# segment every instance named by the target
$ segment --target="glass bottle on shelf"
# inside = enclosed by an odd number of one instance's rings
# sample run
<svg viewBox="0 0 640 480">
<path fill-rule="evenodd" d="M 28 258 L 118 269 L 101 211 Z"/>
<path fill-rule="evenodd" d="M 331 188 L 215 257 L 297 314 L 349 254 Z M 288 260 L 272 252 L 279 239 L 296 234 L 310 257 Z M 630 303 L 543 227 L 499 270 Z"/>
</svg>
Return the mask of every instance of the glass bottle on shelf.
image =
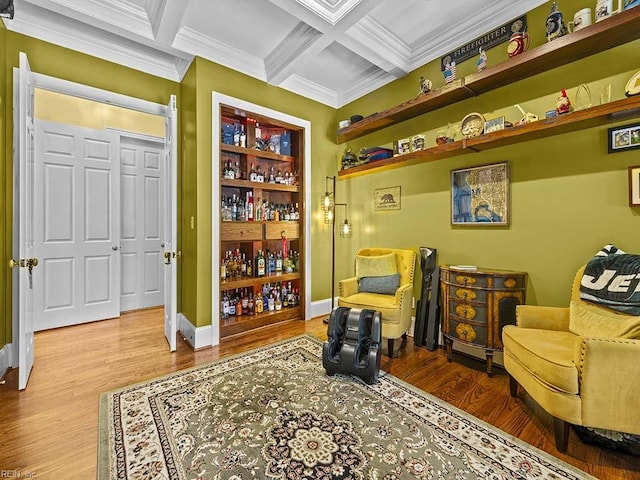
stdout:
<svg viewBox="0 0 640 480">
<path fill-rule="evenodd" d="M 255 314 L 259 314 L 263 313 L 264 309 L 264 305 L 262 295 L 258 292 L 255 297 L 254 304 L 255 302 Z"/>
<path fill-rule="evenodd" d="M 266 275 L 266 265 L 262 250 L 258 250 L 258 253 L 256 259 L 256 275 L 257 277 L 261 277 Z"/>
<path fill-rule="evenodd" d="M 244 129 L 244 125 L 242 123 L 241 125 L 241 129 L 240 136 L 239 141 L 240 139 L 240 146 L 244 148 L 246 148 L 246 133 Z"/>
<path fill-rule="evenodd" d="M 256 179 L 257 175 L 256 170 L 254 164 L 251 164 L 250 172 L 249 176 L 249 180 L 253 182 L 254 182 L 258 181 Z"/>
</svg>

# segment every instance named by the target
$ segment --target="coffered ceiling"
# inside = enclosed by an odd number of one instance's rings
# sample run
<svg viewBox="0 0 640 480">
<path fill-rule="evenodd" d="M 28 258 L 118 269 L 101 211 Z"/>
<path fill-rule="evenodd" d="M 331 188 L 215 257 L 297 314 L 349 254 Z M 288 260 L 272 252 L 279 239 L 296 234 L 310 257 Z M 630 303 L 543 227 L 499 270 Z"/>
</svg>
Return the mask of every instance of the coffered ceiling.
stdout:
<svg viewBox="0 0 640 480">
<path fill-rule="evenodd" d="M 8 29 L 179 82 L 195 56 L 199 56 L 272 84 L 334 107 L 339 107 L 396 79 L 486 32 L 544 3 L 539 0 L 357 0 L 14 0 L 15 18 L 3 20 Z"/>
</svg>

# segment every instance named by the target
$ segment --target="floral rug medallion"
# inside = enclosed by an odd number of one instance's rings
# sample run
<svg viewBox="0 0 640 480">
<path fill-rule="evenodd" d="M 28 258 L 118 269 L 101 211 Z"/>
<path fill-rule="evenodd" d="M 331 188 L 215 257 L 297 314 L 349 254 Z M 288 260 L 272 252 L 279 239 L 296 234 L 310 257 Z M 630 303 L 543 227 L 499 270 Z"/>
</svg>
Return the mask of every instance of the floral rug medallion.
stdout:
<svg viewBox="0 0 640 480">
<path fill-rule="evenodd" d="M 237 356 L 101 395 L 98 479 L 158 480 L 263 479 L 291 480 L 370 479 L 388 480 L 405 479 L 586 479 L 588 475 L 510 436 L 383 372 L 378 383 L 367 385 L 355 378 L 339 375 L 328 377 L 322 366 L 322 343 L 308 336 L 302 336 Z"/>
</svg>

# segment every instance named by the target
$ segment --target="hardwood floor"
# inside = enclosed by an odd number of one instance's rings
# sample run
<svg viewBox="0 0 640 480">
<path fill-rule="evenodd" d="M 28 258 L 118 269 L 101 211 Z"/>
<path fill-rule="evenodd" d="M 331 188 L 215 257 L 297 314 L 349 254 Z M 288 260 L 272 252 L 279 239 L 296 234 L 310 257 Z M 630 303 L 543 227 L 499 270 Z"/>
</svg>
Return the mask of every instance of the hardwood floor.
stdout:
<svg viewBox="0 0 640 480">
<path fill-rule="evenodd" d="M 19 469 L 22 478 L 54 479 L 59 480 L 94 479 L 96 474 L 98 423 L 98 398 L 100 393 L 152 378 L 307 332 L 320 340 L 326 339 L 326 327 L 319 318 L 306 322 L 294 321 L 225 339 L 219 346 L 194 352 L 180 337 L 176 353 L 169 353 L 163 333 L 162 309 L 124 314 L 121 318 L 36 333 L 36 359 L 27 390 L 17 391 L 17 370 L 9 371 L 4 385 L 0 385 L 0 478 Z M 640 479 L 640 458 L 585 444 L 571 431 L 568 455 L 558 453 L 554 445 L 551 418 L 521 392 L 518 399 L 510 398 L 507 374 L 494 368 L 494 378 L 488 378 L 484 371 L 484 363 L 457 356 L 449 364 L 441 351 L 432 352 L 416 347 L 410 337 L 394 360 L 383 355 L 381 368 L 400 378 L 600 479 Z"/>
</svg>

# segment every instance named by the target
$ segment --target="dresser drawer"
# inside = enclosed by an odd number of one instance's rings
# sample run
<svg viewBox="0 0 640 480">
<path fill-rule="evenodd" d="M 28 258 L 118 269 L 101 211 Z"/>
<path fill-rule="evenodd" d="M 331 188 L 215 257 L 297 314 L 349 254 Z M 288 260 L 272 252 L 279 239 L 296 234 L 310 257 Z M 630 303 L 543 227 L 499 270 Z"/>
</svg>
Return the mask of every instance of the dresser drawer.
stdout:
<svg viewBox="0 0 640 480">
<path fill-rule="evenodd" d="M 457 340 L 470 344 L 481 346 L 487 346 L 487 331 L 486 326 L 475 325 L 454 319 L 449 319 L 449 328 L 448 335 Z"/>
<path fill-rule="evenodd" d="M 481 323 L 487 323 L 487 309 L 486 305 L 476 303 L 474 304 L 466 302 L 461 302 L 451 298 L 449 300 L 449 315 L 456 317 L 461 320 L 468 320 Z"/>
<path fill-rule="evenodd" d="M 450 296 L 455 299 L 462 301 L 468 301 L 480 303 L 487 303 L 487 293 L 486 289 L 477 289 L 465 287 L 451 286 L 450 291 Z"/>
<path fill-rule="evenodd" d="M 512 276 L 506 275 L 495 275 L 493 281 L 494 285 L 493 288 L 497 290 L 525 290 L 525 277 L 518 275 L 519 276 L 513 275 Z"/>
<path fill-rule="evenodd" d="M 265 223 L 265 238 L 268 240 L 281 239 L 282 233 L 283 231 L 287 239 L 295 239 L 299 238 L 299 226 L 297 222 L 278 222 L 274 223 Z"/>
<path fill-rule="evenodd" d="M 262 238 L 263 227 L 262 223 L 248 222 L 225 222 L 221 229 L 220 236 L 222 241 L 248 241 L 261 240 Z"/>
</svg>

